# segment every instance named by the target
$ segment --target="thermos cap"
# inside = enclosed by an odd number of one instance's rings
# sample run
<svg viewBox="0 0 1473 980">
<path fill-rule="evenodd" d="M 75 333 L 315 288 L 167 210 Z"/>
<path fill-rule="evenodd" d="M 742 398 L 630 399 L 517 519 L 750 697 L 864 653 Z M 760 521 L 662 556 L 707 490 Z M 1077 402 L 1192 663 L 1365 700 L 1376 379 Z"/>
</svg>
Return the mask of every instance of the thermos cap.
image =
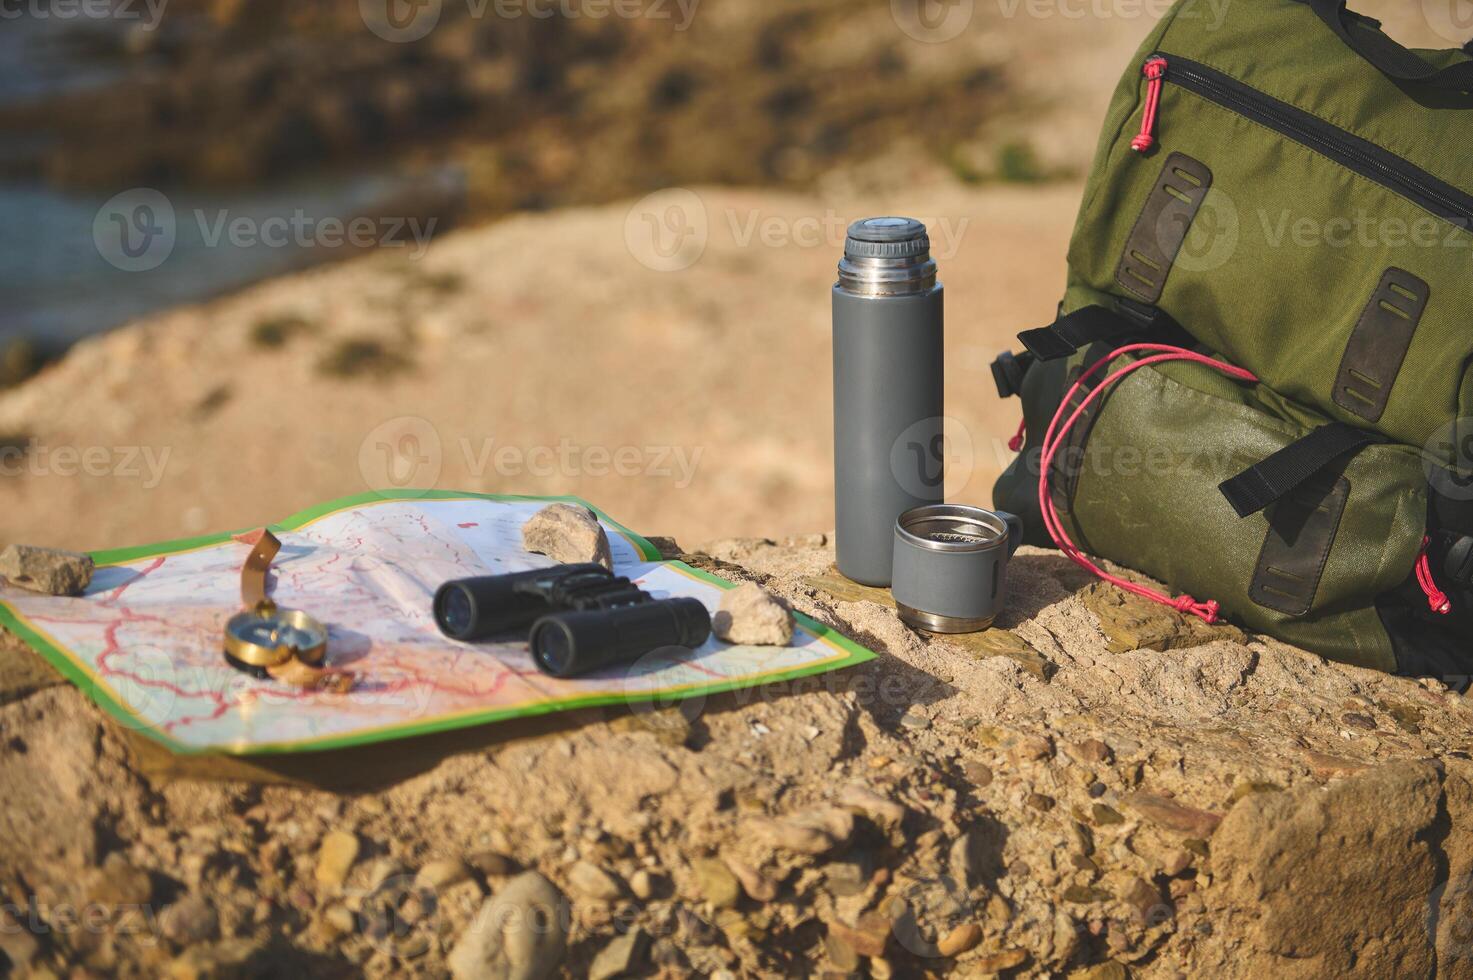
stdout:
<svg viewBox="0 0 1473 980">
<path fill-rule="evenodd" d="M 845 245 L 846 257 L 853 258 L 901 259 L 928 256 L 930 245 L 926 226 L 915 218 L 888 216 L 862 219 L 851 224 L 848 229 Z"/>
</svg>

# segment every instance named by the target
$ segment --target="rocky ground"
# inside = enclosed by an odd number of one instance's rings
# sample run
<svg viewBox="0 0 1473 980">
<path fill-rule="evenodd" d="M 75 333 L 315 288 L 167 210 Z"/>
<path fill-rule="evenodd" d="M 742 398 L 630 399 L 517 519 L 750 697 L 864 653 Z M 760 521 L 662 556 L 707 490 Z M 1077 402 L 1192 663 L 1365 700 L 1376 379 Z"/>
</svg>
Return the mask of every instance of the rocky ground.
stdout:
<svg viewBox="0 0 1473 980">
<path fill-rule="evenodd" d="M 6 790 L 0 817 L 0 947 L 18 975 L 223 977 L 298 973 L 483 977 L 594 976 L 839 976 L 1176 977 L 1473 976 L 1473 764 L 1468 755 L 1473 707 L 1443 687 L 1335 665 L 1269 640 L 1196 625 L 1098 588 L 1058 554 L 1024 549 L 1014 563 L 1007 615 L 994 630 L 964 638 L 923 637 L 900 624 L 882 594 L 837 579 L 826 537 L 715 541 L 685 560 L 736 579 L 756 581 L 880 653 L 873 663 L 838 674 L 671 708 L 572 712 L 524 732 L 493 731 L 251 772 L 215 763 L 189 773 L 132 739 L 12 641 L 0 652 L 0 783 Z"/>
</svg>

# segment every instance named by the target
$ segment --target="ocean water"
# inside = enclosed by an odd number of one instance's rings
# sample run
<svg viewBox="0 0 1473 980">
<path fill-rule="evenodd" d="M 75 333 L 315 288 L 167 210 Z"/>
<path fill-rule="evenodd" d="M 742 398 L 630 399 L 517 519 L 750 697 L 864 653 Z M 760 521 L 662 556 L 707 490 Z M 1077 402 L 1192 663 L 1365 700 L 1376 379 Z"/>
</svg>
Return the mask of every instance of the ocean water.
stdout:
<svg viewBox="0 0 1473 980">
<path fill-rule="evenodd" d="M 0 344 L 25 336 L 52 350 L 166 307 L 204 299 L 313 264 L 359 253 L 354 243 L 377 242 L 396 233 L 406 252 L 417 252 L 416 236 L 441 229 L 449 214 L 431 226 L 421 215 L 425 203 L 457 200 L 459 176 L 449 169 L 412 173 L 366 172 L 325 174 L 242 190 L 119 187 L 103 194 L 62 192 L 35 180 L 0 180 Z M 97 42 L 96 32 L 119 30 L 119 24 L 0 17 L 0 105 L 21 103 L 59 92 L 96 89 L 105 107 L 107 83 L 124 71 L 124 63 L 103 53 L 117 45 Z M 0 134 L 0 153 L 8 140 L 25 139 L 25 134 Z M 348 242 L 348 224 L 356 219 L 358 233 Z"/>
</svg>

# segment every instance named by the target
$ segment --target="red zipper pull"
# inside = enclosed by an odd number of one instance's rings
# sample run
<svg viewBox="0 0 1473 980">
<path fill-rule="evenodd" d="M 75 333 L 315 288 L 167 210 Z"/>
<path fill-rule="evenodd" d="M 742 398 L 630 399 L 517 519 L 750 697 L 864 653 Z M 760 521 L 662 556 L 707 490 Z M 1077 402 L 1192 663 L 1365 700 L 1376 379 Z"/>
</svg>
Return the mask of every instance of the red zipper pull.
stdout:
<svg viewBox="0 0 1473 980">
<path fill-rule="evenodd" d="M 1168 60 L 1160 56 L 1153 56 L 1146 61 L 1143 67 L 1143 73 L 1148 80 L 1145 104 L 1140 133 L 1132 139 L 1131 148 L 1143 154 L 1153 147 L 1155 142 L 1154 131 L 1156 126 L 1160 95 Z"/>
</svg>

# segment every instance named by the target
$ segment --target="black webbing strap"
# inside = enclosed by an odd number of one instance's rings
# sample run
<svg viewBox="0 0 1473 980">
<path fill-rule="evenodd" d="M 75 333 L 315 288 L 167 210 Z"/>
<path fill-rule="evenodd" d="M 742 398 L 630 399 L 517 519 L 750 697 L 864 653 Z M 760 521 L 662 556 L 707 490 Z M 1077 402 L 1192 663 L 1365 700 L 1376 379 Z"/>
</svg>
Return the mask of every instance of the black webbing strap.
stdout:
<svg viewBox="0 0 1473 980">
<path fill-rule="evenodd" d="M 1051 325 L 1022 332 L 1017 337 L 1038 360 L 1048 361 L 1070 356 L 1081 348 L 1100 341 L 1119 340 L 1143 334 L 1142 326 L 1103 306 L 1094 305 L 1082 308 L 1059 318 Z"/>
<path fill-rule="evenodd" d="M 1473 61 L 1463 61 L 1441 68 L 1435 67 L 1382 32 L 1377 21 L 1346 10 L 1346 0 L 1301 0 L 1308 3 L 1318 17 L 1338 35 L 1353 50 L 1383 73 L 1394 80 L 1419 83 L 1443 90 L 1458 92 L 1473 92 Z"/>
<path fill-rule="evenodd" d="M 1340 457 L 1359 450 L 1377 441 L 1369 433 L 1344 423 L 1334 422 L 1319 427 L 1295 442 L 1279 450 L 1235 476 L 1220 484 L 1219 489 L 1241 518 L 1258 512 L 1290 493 Z"/>
</svg>

